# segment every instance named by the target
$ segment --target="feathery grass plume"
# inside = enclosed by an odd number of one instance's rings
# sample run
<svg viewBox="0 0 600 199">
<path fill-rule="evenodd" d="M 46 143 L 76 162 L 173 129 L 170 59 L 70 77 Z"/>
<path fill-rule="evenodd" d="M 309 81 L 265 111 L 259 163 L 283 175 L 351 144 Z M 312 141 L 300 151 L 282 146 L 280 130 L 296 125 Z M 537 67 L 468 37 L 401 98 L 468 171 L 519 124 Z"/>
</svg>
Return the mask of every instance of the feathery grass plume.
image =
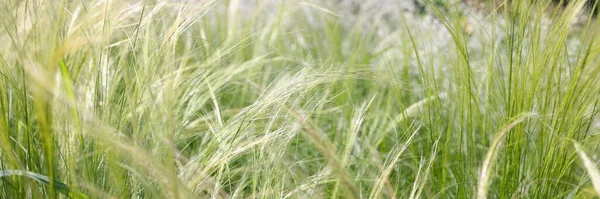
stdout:
<svg viewBox="0 0 600 199">
<path fill-rule="evenodd" d="M 477 198 L 484 199 L 482 198 L 487 198 L 487 193 L 489 188 L 489 184 L 490 178 L 495 161 L 498 155 L 498 151 L 499 151 L 498 147 L 500 147 L 505 136 L 509 131 L 517 125 L 522 122 L 526 119 L 536 115 L 533 113 L 525 113 L 516 116 L 506 125 L 498 132 L 497 132 L 495 137 L 490 147 L 482 165 L 480 175 L 478 181 L 477 194 Z"/>
<path fill-rule="evenodd" d="M 540 198 L 593 196 L 594 174 L 577 164 L 582 149 L 573 149 L 571 141 L 587 146 L 599 144 L 598 103 L 600 88 L 600 49 L 598 41 L 598 16 L 585 10 L 592 1 L 572 0 L 559 5 L 553 0 L 485 1 L 489 9 L 480 9 L 459 0 L 398 1 L 394 0 L 279 1 L 273 0 L 161 0 L 127 1 L 113 0 L 59 1 L 0 0 L 0 43 L 7 45 L 0 49 L 0 198 L 395 198 Z M 597 149 L 588 148 L 585 155 L 591 162 L 598 154 Z"/>
</svg>

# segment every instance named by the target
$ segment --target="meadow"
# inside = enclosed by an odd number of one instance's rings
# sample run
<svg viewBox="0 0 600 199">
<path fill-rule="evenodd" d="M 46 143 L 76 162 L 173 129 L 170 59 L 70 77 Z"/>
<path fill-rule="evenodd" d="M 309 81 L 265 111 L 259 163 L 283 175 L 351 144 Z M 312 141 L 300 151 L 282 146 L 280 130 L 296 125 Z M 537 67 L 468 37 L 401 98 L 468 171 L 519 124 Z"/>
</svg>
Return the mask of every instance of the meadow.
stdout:
<svg viewBox="0 0 600 199">
<path fill-rule="evenodd" d="M 598 169 L 600 150 L 600 42 L 600 23 L 589 7 L 598 1 L 511 0 L 482 2 L 471 6 L 459 0 L 427 1 L 420 6 L 404 0 L 333 0 L 327 1 L 289 0 L 0 0 L 0 89 L 0 198 L 415 198 L 597 198 L 600 194 L 600 173 Z"/>
</svg>

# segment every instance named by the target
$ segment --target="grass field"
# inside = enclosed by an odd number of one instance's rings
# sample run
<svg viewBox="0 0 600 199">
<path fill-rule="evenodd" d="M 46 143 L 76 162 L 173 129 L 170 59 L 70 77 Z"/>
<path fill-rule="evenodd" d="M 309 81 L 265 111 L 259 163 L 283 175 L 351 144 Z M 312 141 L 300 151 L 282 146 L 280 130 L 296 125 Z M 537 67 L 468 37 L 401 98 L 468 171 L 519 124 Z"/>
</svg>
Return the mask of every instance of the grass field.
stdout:
<svg viewBox="0 0 600 199">
<path fill-rule="evenodd" d="M 584 0 L 570 0 L 568 4 L 557 5 L 551 0 L 491 1 L 478 9 L 453 1 L 430 1 L 420 12 L 408 1 L 375 1 L 341 0 L 321 1 L 221 0 L 0 0 L 0 88 L 0 198 L 422 198 L 596 198 L 600 193 L 600 173 L 598 169 L 600 137 L 600 45 L 600 22 L 590 13 Z"/>
</svg>

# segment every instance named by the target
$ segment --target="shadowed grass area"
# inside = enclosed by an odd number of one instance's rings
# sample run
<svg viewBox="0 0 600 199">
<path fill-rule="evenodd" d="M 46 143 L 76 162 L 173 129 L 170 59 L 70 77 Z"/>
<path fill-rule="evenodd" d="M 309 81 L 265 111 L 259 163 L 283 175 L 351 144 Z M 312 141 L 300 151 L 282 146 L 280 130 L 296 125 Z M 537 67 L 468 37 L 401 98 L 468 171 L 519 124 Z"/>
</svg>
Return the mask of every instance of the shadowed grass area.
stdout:
<svg viewBox="0 0 600 199">
<path fill-rule="evenodd" d="M 600 49 L 597 17 L 585 8 L 596 1 L 573 0 L 559 8 L 550 0 L 531 1 L 489 2 L 485 13 L 467 7 L 459 1 L 427 1 L 424 14 L 419 14 L 403 1 L 275 1 L 205 0 L 83 1 L 61 0 L 56 1 L 0 0 L 0 42 L 7 45 L 0 50 L 0 198 L 476 198 L 590 198 L 598 195 L 598 170 L 600 75 Z"/>
</svg>

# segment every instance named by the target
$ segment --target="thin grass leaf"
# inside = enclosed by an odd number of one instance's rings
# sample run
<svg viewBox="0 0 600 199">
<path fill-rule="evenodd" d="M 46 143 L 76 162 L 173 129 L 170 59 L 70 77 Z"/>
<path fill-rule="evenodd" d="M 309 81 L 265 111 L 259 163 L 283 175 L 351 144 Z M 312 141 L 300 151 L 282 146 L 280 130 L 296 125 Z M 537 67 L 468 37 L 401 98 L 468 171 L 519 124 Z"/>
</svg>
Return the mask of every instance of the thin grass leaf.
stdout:
<svg viewBox="0 0 600 199">
<path fill-rule="evenodd" d="M 78 191 L 70 189 L 70 186 L 58 181 L 55 181 L 55 183 L 50 183 L 50 180 L 48 176 L 43 175 L 32 172 L 27 171 L 15 170 L 0 170 L 0 178 L 6 177 L 17 176 L 23 176 L 34 180 L 48 186 L 54 185 L 56 190 L 64 194 L 70 198 L 76 197 L 79 198 L 83 198 L 87 199 L 88 197 L 84 194 Z"/>
<path fill-rule="evenodd" d="M 598 197 L 599 195 L 600 197 L 600 172 L 598 168 L 594 162 L 589 158 L 583 149 L 580 144 L 575 141 L 572 141 L 576 151 L 579 155 L 589 175 L 595 191 Z"/>
</svg>

